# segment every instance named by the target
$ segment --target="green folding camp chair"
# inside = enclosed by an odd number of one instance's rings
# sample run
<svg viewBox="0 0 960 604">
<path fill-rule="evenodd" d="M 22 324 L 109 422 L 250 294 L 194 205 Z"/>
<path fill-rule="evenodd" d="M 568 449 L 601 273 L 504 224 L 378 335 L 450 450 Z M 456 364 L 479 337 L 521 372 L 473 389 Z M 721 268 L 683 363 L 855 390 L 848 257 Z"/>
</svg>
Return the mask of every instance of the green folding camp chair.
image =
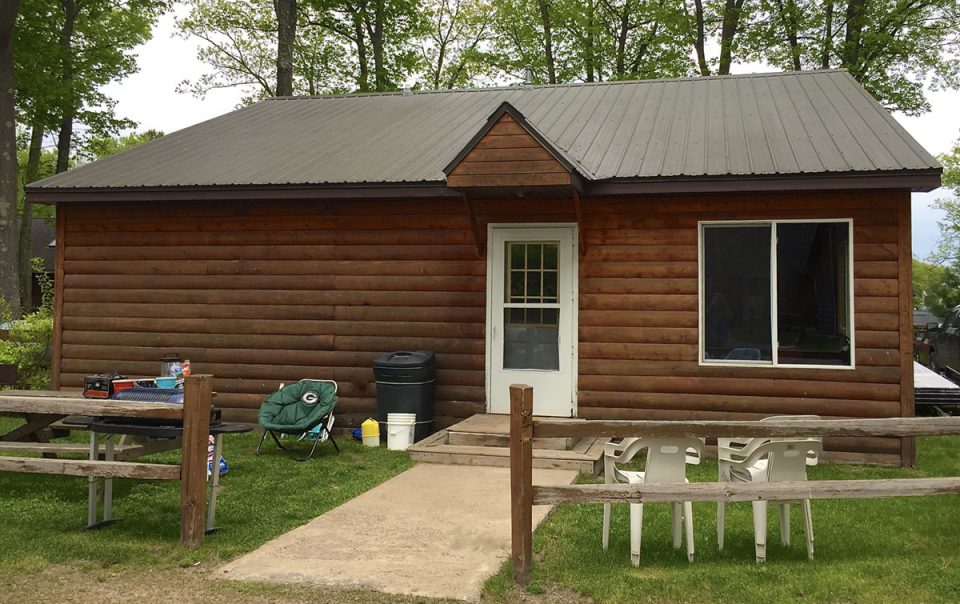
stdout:
<svg viewBox="0 0 960 604">
<path fill-rule="evenodd" d="M 268 432 L 281 450 L 286 449 L 276 434 L 304 435 L 315 436 L 313 445 L 308 456 L 296 460 L 305 461 L 312 457 L 319 443 L 328 439 L 339 454 L 339 448 L 332 435 L 331 431 L 334 421 L 333 411 L 336 404 L 337 385 L 334 381 L 305 379 L 287 386 L 281 385 L 280 389 L 265 399 L 259 410 L 259 423 L 264 432 L 257 449 L 258 455 Z"/>
</svg>

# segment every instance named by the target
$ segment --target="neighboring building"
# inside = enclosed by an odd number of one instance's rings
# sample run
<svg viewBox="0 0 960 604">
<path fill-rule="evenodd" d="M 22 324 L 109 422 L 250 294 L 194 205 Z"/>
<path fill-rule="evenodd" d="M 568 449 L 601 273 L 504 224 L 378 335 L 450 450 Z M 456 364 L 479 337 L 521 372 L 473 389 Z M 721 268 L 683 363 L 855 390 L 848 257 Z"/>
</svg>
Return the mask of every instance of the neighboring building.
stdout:
<svg viewBox="0 0 960 604">
<path fill-rule="evenodd" d="M 916 309 L 913 310 L 913 324 L 915 328 L 926 328 L 927 325 L 931 323 L 941 323 L 943 319 L 934 315 L 927 307 Z"/>
<path fill-rule="evenodd" d="M 134 375 L 155 373 L 161 352 L 178 351 L 200 372 L 214 373 L 218 400 L 233 417 L 253 421 L 260 401 L 280 383 L 304 377 L 335 379 L 339 385 L 341 419 L 354 426 L 376 412 L 372 359 L 391 350 L 430 349 L 438 356 L 437 414 L 442 426 L 480 412 L 506 413 L 508 383 L 533 384 L 536 414 L 620 419 L 755 418 L 781 413 L 850 417 L 904 416 L 913 414 L 910 191 L 928 191 L 940 185 L 940 166 L 844 70 L 799 73 L 441 92 L 270 99 L 29 186 L 32 201 L 58 204 L 58 301 L 53 381 L 64 388 L 78 388 L 84 375 L 111 369 Z M 911 463 L 912 440 L 863 438 L 827 443 L 853 459 Z"/>
<path fill-rule="evenodd" d="M 56 227 L 53 219 L 34 217 L 32 224 L 31 242 L 32 258 L 40 258 L 43 262 L 44 272 L 51 280 L 54 276 L 55 262 L 55 237 Z M 35 309 L 41 302 L 42 294 L 37 273 L 32 274 L 32 299 Z"/>
</svg>

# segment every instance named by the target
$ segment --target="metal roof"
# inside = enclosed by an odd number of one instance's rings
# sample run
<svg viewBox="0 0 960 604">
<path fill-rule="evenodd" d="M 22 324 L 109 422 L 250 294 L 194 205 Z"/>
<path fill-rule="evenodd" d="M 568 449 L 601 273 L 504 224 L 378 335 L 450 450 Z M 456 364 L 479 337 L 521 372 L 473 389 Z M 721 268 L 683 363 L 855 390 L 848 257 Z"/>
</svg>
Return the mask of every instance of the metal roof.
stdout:
<svg viewBox="0 0 960 604">
<path fill-rule="evenodd" d="M 345 185 L 387 183 L 444 183 L 444 167 L 459 154 L 502 103 L 509 102 L 552 146 L 563 154 L 587 181 L 684 177 L 793 176 L 850 173 L 865 174 L 909 171 L 940 172 L 939 164 L 844 70 L 821 71 L 452 91 L 279 98 L 266 100 L 168 135 L 141 146 L 29 185 L 34 190 L 252 185 Z"/>
</svg>

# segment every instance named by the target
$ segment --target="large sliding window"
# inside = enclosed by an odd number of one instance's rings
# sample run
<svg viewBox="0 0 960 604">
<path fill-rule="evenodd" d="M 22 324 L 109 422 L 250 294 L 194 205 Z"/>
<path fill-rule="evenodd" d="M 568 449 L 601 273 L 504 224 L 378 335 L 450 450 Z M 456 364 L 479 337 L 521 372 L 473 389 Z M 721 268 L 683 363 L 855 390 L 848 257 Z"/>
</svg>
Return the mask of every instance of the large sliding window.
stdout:
<svg viewBox="0 0 960 604">
<path fill-rule="evenodd" d="M 852 367 L 852 328 L 851 221 L 780 221 L 700 223 L 700 335 L 702 363 L 732 364 L 830 366 Z"/>
</svg>

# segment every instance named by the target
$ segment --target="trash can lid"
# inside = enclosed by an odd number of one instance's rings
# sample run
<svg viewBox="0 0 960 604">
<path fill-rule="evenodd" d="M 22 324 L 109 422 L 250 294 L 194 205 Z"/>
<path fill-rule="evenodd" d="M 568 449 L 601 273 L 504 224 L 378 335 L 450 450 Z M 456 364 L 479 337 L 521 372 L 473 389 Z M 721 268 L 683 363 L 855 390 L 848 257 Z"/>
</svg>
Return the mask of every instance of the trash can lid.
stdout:
<svg viewBox="0 0 960 604">
<path fill-rule="evenodd" d="M 433 351 L 397 351 L 380 356 L 374 360 L 373 364 L 375 368 L 403 368 L 410 369 L 426 367 L 435 364 L 435 355 Z"/>
</svg>

